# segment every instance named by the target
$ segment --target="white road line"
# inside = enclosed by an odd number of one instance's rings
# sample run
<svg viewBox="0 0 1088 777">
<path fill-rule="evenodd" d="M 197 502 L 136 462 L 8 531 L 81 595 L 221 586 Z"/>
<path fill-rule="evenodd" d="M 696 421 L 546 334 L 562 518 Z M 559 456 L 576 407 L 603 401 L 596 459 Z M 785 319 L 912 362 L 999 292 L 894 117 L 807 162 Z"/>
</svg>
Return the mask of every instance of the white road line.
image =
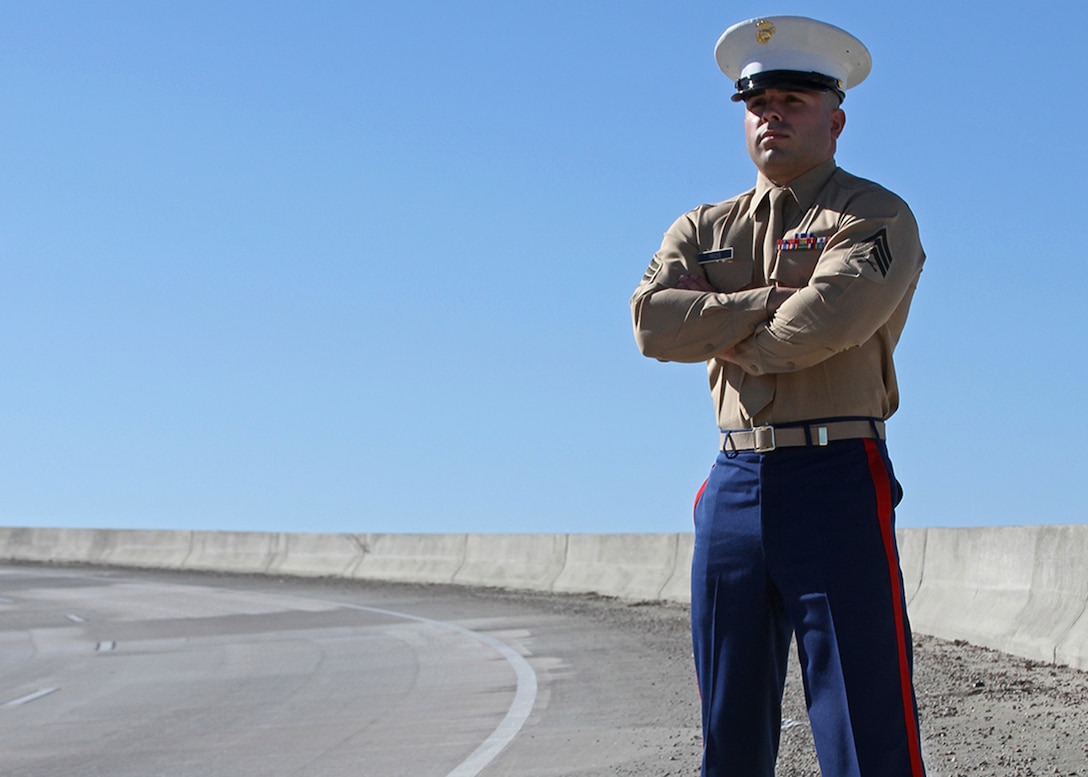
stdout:
<svg viewBox="0 0 1088 777">
<path fill-rule="evenodd" d="M 1 706 L 8 707 L 17 706 L 28 703 L 49 695 L 60 689 L 55 687 L 40 690 L 12 700 L 5 703 Z"/>
<path fill-rule="evenodd" d="M 537 677 L 532 667 L 520 654 L 504 643 L 494 638 L 457 625 L 413 615 L 377 608 L 338 602 L 326 602 L 342 607 L 400 618 L 455 632 L 471 638 L 495 650 L 509 663 L 516 675 L 516 692 L 506 715 L 489 737 L 446 777 L 475 777 L 489 765 L 516 737 L 531 714 L 536 699 L 538 687 Z M 307 601 L 325 601 L 309 599 Z"/>
<path fill-rule="evenodd" d="M 490 646 L 502 655 L 514 670 L 517 678 L 517 688 L 514 699 L 504 719 L 486 740 L 463 762 L 446 777 L 475 777 L 514 740 L 531 714 L 537 694 L 537 678 L 534 670 L 523 657 L 507 645 L 490 637 L 466 630 L 467 634 Z"/>
<path fill-rule="evenodd" d="M 78 615 L 73 614 L 69 614 L 64 617 L 73 623 L 84 623 L 86 620 Z"/>
</svg>

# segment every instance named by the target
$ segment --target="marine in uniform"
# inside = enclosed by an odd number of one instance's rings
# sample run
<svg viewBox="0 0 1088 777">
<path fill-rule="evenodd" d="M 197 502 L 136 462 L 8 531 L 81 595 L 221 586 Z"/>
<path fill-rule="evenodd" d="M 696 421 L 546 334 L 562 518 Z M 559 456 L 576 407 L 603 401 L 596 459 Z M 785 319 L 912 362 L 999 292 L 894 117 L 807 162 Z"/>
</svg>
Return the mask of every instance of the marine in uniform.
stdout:
<svg viewBox="0 0 1088 777">
<path fill-rule="evenodd" d="M 871 70 L 871 55 L 858 39 L 837 27 L 803 17 L 767 17 L 738 23 L 724 32 L 714 51 L 719 67 L 737 85 L 733 101 L 744 102 L 746 145 L 758 171 L 754 188 L 721 203 L 700 206 L 682 216 L 668 229 L 631 301 L 636 342 L 645 356 L 673 362 L 706 362 L 722 447 L 696 500 L 691 616 L 696 671 L 702 702 L 705 777 L 773 777 L 780 739 L 781 702 L 791 637 L 795 636 L 818 759 L 826 777 L 920 777 L 924 775 L 912 675 L 912 645 L 894 531 L 894 508 L 902 495 L 886 450 L 885 423 L 899 404 L 893 356 L 924 261 L 915 219 L 905 202 L 882 186 L 837 168 L 833 153 L 846 121 L 840 102 Z"/>
</svg>

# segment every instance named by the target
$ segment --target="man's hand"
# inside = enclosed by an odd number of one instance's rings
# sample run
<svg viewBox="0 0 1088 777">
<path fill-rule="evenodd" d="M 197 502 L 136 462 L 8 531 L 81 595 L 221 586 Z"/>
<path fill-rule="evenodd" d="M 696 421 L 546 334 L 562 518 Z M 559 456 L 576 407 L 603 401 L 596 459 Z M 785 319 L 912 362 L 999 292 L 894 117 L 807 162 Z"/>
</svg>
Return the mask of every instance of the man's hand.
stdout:
<svg viewBox="0 0 1088 777">
<path fill-rule="evenodd" d="M 688 290 L 713 293 L 718 292 L 705 278 L 697 275 L 681 275 L 678 280 L 676 288 L 683 290 Z"/>
</svg>

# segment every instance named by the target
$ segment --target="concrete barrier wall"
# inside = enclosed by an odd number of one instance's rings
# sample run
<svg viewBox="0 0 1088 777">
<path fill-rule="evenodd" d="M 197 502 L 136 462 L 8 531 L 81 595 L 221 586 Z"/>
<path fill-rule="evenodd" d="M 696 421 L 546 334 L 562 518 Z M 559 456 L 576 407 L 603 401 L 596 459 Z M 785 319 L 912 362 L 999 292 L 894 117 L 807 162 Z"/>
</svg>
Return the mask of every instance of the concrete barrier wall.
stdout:
<svg viewBox="0 0 1088 777">
<path fill-rule="evenodd" d="M 908 530 L 900 545 L 910 620 L 915 631 L 948 639 L 957 639 L 1037 660 L 1064 664 L 1088 671 L 1088 525 Z M 907 569 L 918 579 L 913 592 Z"/>
<path fill-rule="evenodd" d="M 688 579 L 693 543 L 691 534 L 537 535 L 286 534 L 282 533 L 21 528 L 0 528 L 0 560 L 51 563 L 83 563 L 130 567 L 352 578 L 404 582 L 473 585 L 563 593 L 593 593 L 633 600 L 689 601 Z M 913 630 L 947 639 L 958 639 L 1034 659 L 1088 669 L 1088 525 L 943 529 L 910 529 L 897 532 L 905 591 Z"/>
</svg>

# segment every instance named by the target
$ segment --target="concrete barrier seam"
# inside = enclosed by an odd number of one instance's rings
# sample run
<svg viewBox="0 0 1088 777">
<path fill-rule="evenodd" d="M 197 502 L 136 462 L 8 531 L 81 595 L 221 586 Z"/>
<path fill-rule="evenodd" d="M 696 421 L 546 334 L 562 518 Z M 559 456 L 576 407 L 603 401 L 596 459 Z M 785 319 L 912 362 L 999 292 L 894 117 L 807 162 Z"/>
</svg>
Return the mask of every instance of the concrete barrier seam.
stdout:
<svg viewBox="0 0 1088 777">
<path fill-rule="evenodd" d="M 348 567 L 348 576 L 353 577 L 357 576 L 358 571 L 364 562 L 366 556 L 370 553 L 370 548 L 365 535 L 351 534 L 350 536 L 359 551 L 355 561 Z"/>
<path fill-rule="evenodd" d="M 550 593 L 554 593 L 557 580 L 562 576 L 566 568 L 569 559 L 570 539 L 570 534 L 566 533 L 563 538 L 562 559 L 555 573 L 547 583 L 545 590 Z"/>
<path fill-rule="evenodd" d="M 1085 616 L 1088 611 L 1088 601 L 1082 603 L 1079 613 L 1075 617 L 1070 620 L 1069 624 L 1061 635 L 1054 640 L 1051 663 L 1059 663 L 1057 657 L 1061 647 L 1074 631 L 1077 625 Z"/>
<path fill-rule="evenodd" d="M 668 543 L 670 546 L 670 562 L 669 569 L 675 570 L 678 562 L 679 544 L 679 540 L 678 536 L 674 534 L 670 534 L 668 538 Z M 673 571 L 670 572 L 655 591 L 655 600 L 662 600 L 664 592 L 671 582 L 673 577 Z"/>
<path fill-rule="evenodd" d="M 454 585 L 458 578 L 458 577 L 465 567 L 467 563 L 468 549 L 468 538 L 466 534 L 464 544 L 463 544 L 460 558 L 460 562 L 450 578 L 450 583 Z"/>
<path fill-rule="evenodd" d="M 923 535 L 918 583 L 914 593 L 911 598 L 914 599 L 926 584 L 926 560 L 929 538 L 929 531 L 923 529 Z"/>
<path fill-rule="evenodd" d="M 189 569 L 189 561 L 195 551 L 195 532 L 191 530 L 187 532 L 188 546 L 186 553 L 179 566 L 180 569 Z"/>
</svg>

